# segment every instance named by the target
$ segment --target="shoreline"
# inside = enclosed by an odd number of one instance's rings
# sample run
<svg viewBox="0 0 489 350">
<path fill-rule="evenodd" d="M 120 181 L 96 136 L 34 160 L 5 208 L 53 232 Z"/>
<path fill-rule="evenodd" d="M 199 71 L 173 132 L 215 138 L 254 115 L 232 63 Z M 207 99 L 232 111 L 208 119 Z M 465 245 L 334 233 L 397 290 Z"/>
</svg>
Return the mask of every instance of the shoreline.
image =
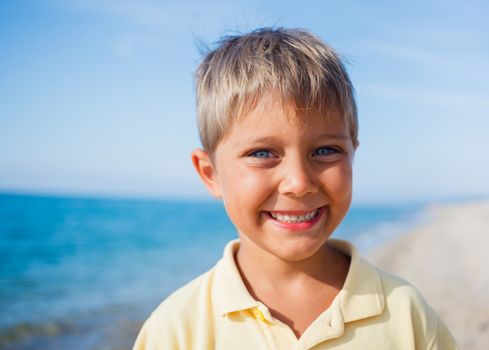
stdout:
<svg viewBox="0 0 489 350">
<path fill-rule="evenodd" d="M 489 243 L 489 237 L 485 239 L 485 232 L 489 233 L 489 200 L 485 202 L 427 204 L 422 207 L 407 207 L 393 213 L 390 207 L 384 212 L 381 208 L 371 211 L 359 211 L 359 219 L 345 228 L 344 232 L 354 232 L 352 236 L 338 237 L 352 241 L 360 249 L 360 254 L 384 270 L 390 271 L 414 284 L 449 327 L 462 349 L 483 349 L 482 340 L 489 337 L 489 298 L 485 292 L 489 287 L 489 273 L 484 272 L 484 243 Z M 90 349 L 100 348 L 119 349 L 131 347 L 142 324 L 154 307 L 164 298 L 164 293 L 150 298 L 134 297 L 135 302 L 127 301 L 110 303 L 99 308 L 82 310 L 65 316 L 46 318 L 45 322 L 27 321 L 14 322 L 0 329 L 0 348 L 11 349 L 57 348 Z M 384 219 L 370 229 L 371 220 L 364 220 L 365 216 Z M 477 314 L 469 314 L 473 310 L 477 310 Z M 458 283 L 453 282 L 455 276 Z"/>
<path fill-rule="evenodd" d="M 485 265 L 488 263 L 486 248 L 489 242 L 489 200 L 454 204 L 435 204 L 426 208 L 431 220 L 374 248 L 365 254 L 368 260 L 384 270 L 395 274 L 408 281 L 416 287 L 449 328 L 461 349 L 483 349 L 487 347 L 486 341 L 489 337 L 489 273 Z"/>
</svg>

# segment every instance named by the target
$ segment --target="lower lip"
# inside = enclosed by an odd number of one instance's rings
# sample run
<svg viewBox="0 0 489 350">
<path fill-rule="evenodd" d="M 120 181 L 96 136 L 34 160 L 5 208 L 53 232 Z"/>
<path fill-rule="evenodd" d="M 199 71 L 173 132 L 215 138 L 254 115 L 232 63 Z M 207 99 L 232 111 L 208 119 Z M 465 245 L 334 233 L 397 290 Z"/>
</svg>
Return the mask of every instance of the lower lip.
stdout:
<svg viewBox="0 0 489 350">
<path fill-rule="evenodd" d="M 273 218 L 270 214 L 271 213 L 266 213 L 266 214 L 273 223 L 283 229 L 285 229 L 291 231 L 301 231 L 309 229 L 313 227 L 321 218 L 324 214 L 325 210 L 325 207 L 320 207 L 318 213 L 314 218 L 309 221 L 301 222 L 296 222 L 298 223 L 291 222 L 289 223 L 280 221 Z"/>
</svg>

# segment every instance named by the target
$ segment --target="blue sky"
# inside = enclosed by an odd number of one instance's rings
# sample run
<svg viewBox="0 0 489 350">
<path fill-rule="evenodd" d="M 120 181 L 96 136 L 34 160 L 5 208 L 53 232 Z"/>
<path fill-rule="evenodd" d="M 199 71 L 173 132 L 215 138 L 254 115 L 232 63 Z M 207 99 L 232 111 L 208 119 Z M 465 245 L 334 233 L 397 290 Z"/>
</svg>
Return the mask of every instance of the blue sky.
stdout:
<svg viewBox="0 0 489 350">
<path fill-rule="evenodd" d="M 489 195 L 489 26 L 485 23 L 489 7 L 485 1 L 267 1 L 184 1 L 21 0 L 1 3 L 0 8 L 0 191 L 163 197 L 205 197 L 206 193 L 190 165 L 190 151 L 199 145 L 195 122 L 193 72 L 200 59 L 196 41 L 211 43 L 223 35 L 270 25 L 307 28 L 322 37 L 348 60 L 347 66 L 356 89 L 359 108 L 361 145 L 355 159 L 354 197 L 357 202 L 420 200 L 462 196 Z"/>
</svg>

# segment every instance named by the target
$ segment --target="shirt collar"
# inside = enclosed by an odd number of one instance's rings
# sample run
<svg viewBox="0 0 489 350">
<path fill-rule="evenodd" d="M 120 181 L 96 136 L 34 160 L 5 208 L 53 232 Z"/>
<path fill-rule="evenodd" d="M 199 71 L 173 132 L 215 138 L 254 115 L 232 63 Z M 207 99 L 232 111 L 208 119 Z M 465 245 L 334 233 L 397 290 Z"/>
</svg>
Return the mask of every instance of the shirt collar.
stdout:
<svg viewBox="0 0 489 350">
<path fill-rule="evenodd" d="M 360 257 L 355 247 L 351 244 L 343 240 L 329 239 L 329 244 L 352 258 L 347 276 L 340 294 L 340 306 L 343 316 L 345 322 L 350 322 L 378 315 L 383 312 L 385 305 L 385 297 L 381 278 L 378 269 Z"/>
<path fill-rule="evenodd" d="M 384 308 L 385 300 L 381 279 L 379 273 L 376 268 L 361 258 L 353 245 L 345 241 L 330 239 L 329 244 L 351 257 L 350 267 L 343 287 L 339 295 L 340 307 L 344 322 L 350 322 L 381 314 Z M 227 244 L 224 251 L 223 258 L 217 263 L 214 277 L 213 290 L 214 302 L 220 315 L 225 315 L 235 312 L 255 308 L 261 308 L 262 304 L 250 295 L 241 277 L 233 256 L 239 247 L 239 240 L 233 240 Z"/>
<path fill-rule="evenodd" d="M 215 273 L 213 288 L 213 298 L 219 314 L 224 315 L 238 311 L 254 308 L 259 306 L 259 302 L 250 295 L 242 279 L 234 259 L 234 256 L 239 247 L 239 240 L 233 240 L 226 245 L 222 259 L 217 263 Z"/>
</svg>

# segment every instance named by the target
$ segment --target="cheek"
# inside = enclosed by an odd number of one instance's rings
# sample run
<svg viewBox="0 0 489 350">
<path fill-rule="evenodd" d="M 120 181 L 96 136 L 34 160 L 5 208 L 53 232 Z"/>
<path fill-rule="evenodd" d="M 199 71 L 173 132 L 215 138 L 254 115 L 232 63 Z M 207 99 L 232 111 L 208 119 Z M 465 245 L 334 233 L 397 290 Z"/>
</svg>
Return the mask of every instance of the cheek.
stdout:
<svg viewBox="0 0 489 350">
<path fill-rule="evenodd" d="M 352 193 L 352 170 L 351 166 L 347 164 L 343 164 L 336 167 L 330 168 L 323 172 L 321 176 L 323 184 L 330 195 L 335 201 L 350 200 Z"/>
<path fill-rule="evenodd" d="M 234 208 L 239 207 L 246 209 L 254 208 L 260 205 L 270 194 L 273 188 L 269 174 L 263 171 L 252 171 L 255 169 L 241 168 L 234 168 L 236 169 L 226 171 L 223 175 L 221 183 L 225 201 L 229 203 L 226 204 Z"/>
</svg>

